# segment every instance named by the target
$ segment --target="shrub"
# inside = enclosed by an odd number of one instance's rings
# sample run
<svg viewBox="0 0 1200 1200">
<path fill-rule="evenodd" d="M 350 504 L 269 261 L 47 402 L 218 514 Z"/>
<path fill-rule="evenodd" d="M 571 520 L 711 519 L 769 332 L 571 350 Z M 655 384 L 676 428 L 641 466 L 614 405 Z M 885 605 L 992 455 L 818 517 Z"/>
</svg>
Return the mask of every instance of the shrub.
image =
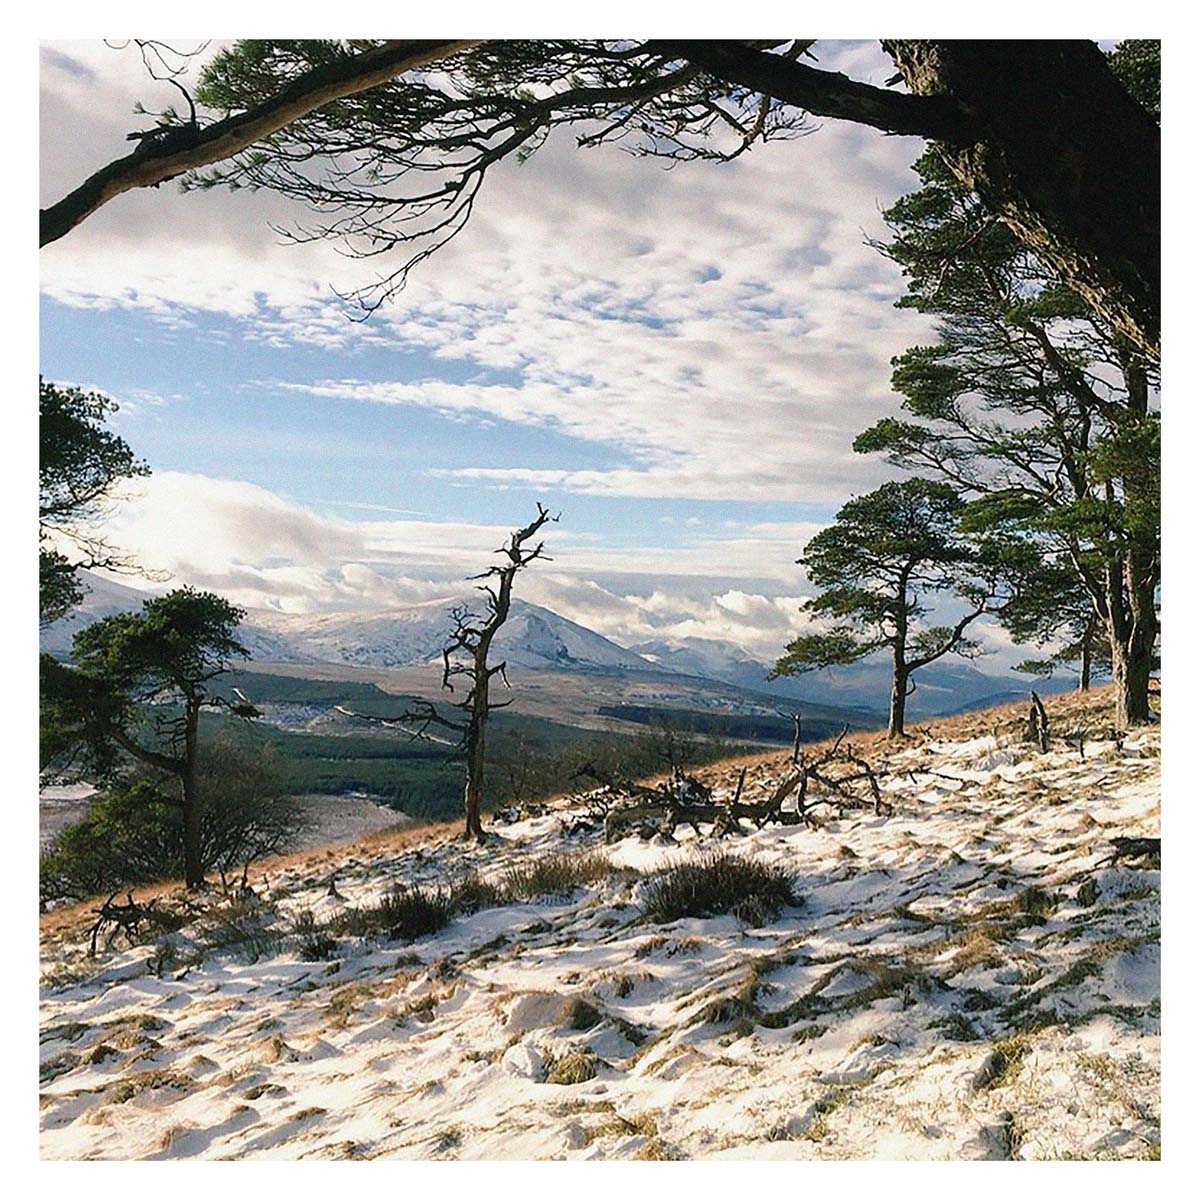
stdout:
<svg viewBox="0 0 1200 1200">
<path fill-rule="evenodd" d="M 291 768 L 274 746 L 263 744 L 241 747 L 225 737 L 201 746 L 197 761 L 197 784 L 201 802 L 201 857 L 205 871 L 219 871 L 223 882 L 228 874 L 261 858 L 288 850 L 312 822 L 294 797 L 288 794 L 295 782 Z"/>
<path fill-rule="evenodd" d="M 566 893 L 605 877 L 612 868 L 604 855 L 597 853 L 576 854 L 560 853 L 509 866 L 500 877 L 500 890 L 505 900 L 509 902 L 533 899 L 542 895 Z"/>
<path fill-rule="evenodd" d="M 175 872 L 182 857 L 182 823 L 180 810 L 151 783 L 141 780 L 115 787 L 93 801 L 82 819 L 65 827 L 40 854 L 40 893 L 43 901 L 67 897 L 78 899 L 158 881 Z"/>
<path fill-rule="evenodd" d="M 438 888 L 425 889 L 410 885 L 396 885 L 375 905 L 367 908 L 352 910 L 339 919 L 338 927 L 346 932 L 357 935 L 381 933 L 392 939 L 409 941 L 438 932 L 448 924 L 455 914 L 452 892 Z"/>
<path fill-rule="evenodd" d="M 41 899 L 81 898 L 179 877 L 183 867 L 183 817 L 176 783 L 164 775 L 142 770 L 116 783 L 93 801 L 82 819 L 64 828 L 41 856 Z M 201 809 L 200 858 L 204 872 L 219 871 L 223 881 L 227 875 L 267 855 L 287 850 L 308 823 L 296 800 L 287 795 L 291 780 L 287 765 L 270 745 L 244 749 L 220 738 L 202 746 L 197 758 L 197 788 Z"/>
<path fill-rule="evenodd" d="M 782 867 L 764 864 L 753 859 L 715 851 L 694 861 L 663 870 L 652 878 L 647 889 L 644 912 L 651 920 L 664 923 L 688 916 L 703 917 L 732 913 L 745 923 L 757 925 L 775 918 L 783 908 L 799 904 L 794 877 Z"/>
<path fill-rule="evenodd" d="M 299 938 L 298 954 L 301 960 L 307 962 L 319 962 L 328 961 L 337 956 L 338 942 L 318 925 L 311 911 L 305 911 L 297 916 L 293 925 L 293 933 Z"/>
</svg>

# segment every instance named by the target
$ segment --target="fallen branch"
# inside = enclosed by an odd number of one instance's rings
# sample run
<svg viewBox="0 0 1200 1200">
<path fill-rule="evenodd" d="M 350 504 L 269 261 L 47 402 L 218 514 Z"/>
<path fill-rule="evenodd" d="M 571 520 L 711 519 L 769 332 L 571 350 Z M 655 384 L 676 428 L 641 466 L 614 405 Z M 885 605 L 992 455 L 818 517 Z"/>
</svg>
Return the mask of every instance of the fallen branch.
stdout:
<svg viewBox="0 0 1200 1200">
<path fill-rule="evenodd" d="M 1113 854 L 1097 865 L 1102 866 L 1126 860 L 1148 859 L 1151 866 L 1157 868 L 1161 867 L 1161 838 L 1117 836 L 1110 841 L 1114 849 Z"/>
<path fill-rule="evenodd" d="M 105 950 L 109 949 L 118 935 L 124 933 L 131 944 L 135 943 L 143 927 L 147 925 L 161 925 L 165 915 L 157 910 L 158 897 L 143 905 L 133 900 L 132 892 L 127 892 L 127 901 L 123 904 L 115 900 L 119 892 L 114 892 L 94 912 L 98 915 L 90 930 L 89 956 L 95 958 L 97 951 L 98 938 L 105 927 L 111 925 L 112 929 L 105 938 Z"/>
<path fill-rule="evenodd" d="M 849 807 L 871 806 L 877 815 L 891 814 L 872 766 L 843 743 L 849 727 L 844 727 L 832 745 L 811 761 L 801 751 L 799 720 L 797 716 L 793 760 L 796 766 L 781 780 L 765 801 L 753 804 L 742 801 L 747 769 L 742 769 L 732 798 L 726 803 L 716 802 L 707 786 L 676 768 L 668 780 L 652 789 L 641 785 L 610 786 L 604 790 L 611 803 L 605 821 L 606 840 L 612 842 L 636 826 L 671 837 L 681 825 L 690 825 L 699 837 L 701 824 L 709 824 L 717 837 L 737 831 L 741 820 L 751 821 L 758 830 L 769 824 L 812 824 L 812 811 L 822 803 L 836 808 L 840 817 Z M 795 807 L 784 809 L 784 804 L 794 795 Z M 629 802 L 617 806 L 617 797 Z"/>
</svg>

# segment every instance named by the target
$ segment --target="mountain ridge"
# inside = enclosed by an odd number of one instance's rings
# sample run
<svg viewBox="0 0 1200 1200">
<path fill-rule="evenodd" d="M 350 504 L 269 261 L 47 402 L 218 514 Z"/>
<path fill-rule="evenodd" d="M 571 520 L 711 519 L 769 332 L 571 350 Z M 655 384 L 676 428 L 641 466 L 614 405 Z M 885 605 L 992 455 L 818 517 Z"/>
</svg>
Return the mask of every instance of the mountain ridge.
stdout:
<svg viewBox="0 0 1200 1200">
<path fill-rule="evenodd" d="M 652 637 L 626 647 L 546 607 L 517 598 L 496 640 L 497 661 L 528 670 L 664 673 L 734 686 L 776 703 L 810 703 L 882 714 L 890 686 L 890 664 L 881 656 L 803 676 L 768 679 L 770 667 L 730 641 L 692 637 Z M 249 608 L 240 633 L 253 661 L 292 664 L 327 664 L 388 669 L 416 666 L 438 661 L 454 605 L 476 599 L 468 592 L 449 592 L 444 596 L 383 610 L 294 614 Z M 922 669 L 909 704 L 910 716 L 921 718 L 952 713 L 1021 697 L 1029 685 L 1024 679 L 985 674 L 966 662 L 944 661 Z M 69 654 L 72 635 L 90 621 L 139 607 L 149 594 L 89 572 L 82 573 L 89 591 L 78 609 L 41 631 L 42 650 L 61 656 Z M 1038 685 L 1045 693 L 1066 690 L 1072 681 L 1053 678 Z"/>
</svg>

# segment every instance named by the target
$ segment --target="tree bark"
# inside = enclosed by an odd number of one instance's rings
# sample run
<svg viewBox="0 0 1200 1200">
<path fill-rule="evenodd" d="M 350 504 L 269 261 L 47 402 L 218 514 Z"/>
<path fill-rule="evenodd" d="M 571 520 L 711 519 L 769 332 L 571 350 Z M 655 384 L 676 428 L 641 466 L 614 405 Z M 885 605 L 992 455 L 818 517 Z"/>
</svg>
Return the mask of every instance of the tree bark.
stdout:
<svg viewBox="0 0 1200 1200">
<path fill-rule="evenodd" d="M 1149 685 L 1153 667 L 1153 651 L 1157 630 L 1157 620 L 1148 620 L 1144 611 L 1110 624 L 1110 639 L 1112 650 L 1112 676 L 1115 688 L 1115 724 L 1118 729 L 1123 730 L 1153 721 L 1149 698 Z"/>
<path fill-rule="evenodd" d="M 183 827 L 184 880 L 189 890 L 203 886 L 205 876 L 201 848 L 201 804 L 196 792 L 193 772 L 190 768 L 181 778 L 181 796 Z"/>
<path fill-rule="evenodd" d="M 884 40 L 883 44 L 912 93 L 952 98 L 967 112 L 973 140 L 965 146 L 936 141 L 945 163 L 962 184 L 977 193 L 1027 247 L 1055 269 L 1113 329 L 1126 336 L 1153 361 L 1158 361 L 1160 320 L 1160 134 L 1157 124 L 1127 93 L 1094 43 L 1083 41 Z"/>
<path fill-rule="evenodd" d="M 1077 690 L 1082 693 L 1090 692 L 1091 680 L 1092 656 L 1091 641 L 1093 633 L 1093 624 L 1089 621 L 1081 650 L 1079 677 Z"/>
<path fill-rule="evenodd" d="M 469 718 L 465 749 L 466 759 L 466 775 L 464 791 L 465 835 L 468 839 L 482 839 L 483 833 L 481 814 L 484 795 L 485 743 L 487 708 L 487 688 L 486 680 L 482 684 L 482 708 L 478 703 Z"/>
<path fill-rule="evenodd" d="M 197 792 L 196 779 L 196 756 L 198 740 L 198 705 L 189 700 L 187 704 L 186 713 L 184 766 L 180 776 L 183 836 L 184 873 L 186 886 L 190 889 L 198 888 L 204 884 L 204 869 L 201 844 L 202 802 Z"/>
<path fill-rule="evenodd" d="M 892 686 L 889 709 L 888 738 L 904 737 L 905 732 L 905 711 L 908 692 L 909 673 L 900 665 L 894 665 Z"/>
</svg>

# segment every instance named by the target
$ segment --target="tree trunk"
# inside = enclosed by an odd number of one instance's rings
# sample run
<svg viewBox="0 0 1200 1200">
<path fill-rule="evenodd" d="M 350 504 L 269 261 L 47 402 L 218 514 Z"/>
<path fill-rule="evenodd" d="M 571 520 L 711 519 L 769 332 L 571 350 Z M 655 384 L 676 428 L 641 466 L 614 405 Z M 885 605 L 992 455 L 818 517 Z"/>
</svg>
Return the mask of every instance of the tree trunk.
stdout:
<svg viewBox="0 0 1200 1200">
<path fill-rule="evenodd" d="M 204 884 L 201 839 L 201 799 L 197 792 L 195 772 L 198 743 L 198 707 L 189 701 L 186 714 L 184 766 L 180 776 L 182 811 L 184 867 L 185 884 L 190 889 L 198 888 Z"/>
<path fill-rule="evenodd" d="M 905 732 L 905 711 L 908 689 L 908 673 L 898 666 L 894 668 L 889 711 L 888 738 L 895 738 L 903 737 Z"/>
<path fill-rule="evenodd" d="M 966 109 L 974 145 L 956 147 L 937 142 L 942 158 L 958 180 L 979 195 L 1023 243 L 1057 271 L 1113 329 L 1125 335 L 1154 362 L 1158 356 L 1160 320 L 1160 136 L 1157 124 L 1126 92 L 1093 42 L 1081 41 L 884 40 L 883 44 L 911 91 L 922 96 L 950 96 Z"/>
<path fill-rule="evenodd" d="M 200 807 L 191 780 L 185 776 L 182 782 L 184 876 L 187 888 L 192 889 L 201 887 L 204 882 L 204 871 L 201 850 L 200 825 Z"/>
<path fill-rule="evenodd" d="M 465 838 L 483 840 L 481 813 L 484 795 L 485 753 L 485 738 L 490 696 L 490 678 L 487 660 L 491 637 L 485 636 L 476 650 L 470 708 L 465 738 L 466 772 L 464 795 L 465 823 Z"/>
<path fill-rule="evenodd" d="M 1094 624 L 1090 619 L 1086 626 L 1081 648 L 1078 692 L 1085 693 L 1090 691 L 1092 666 L 1092 639 L 1094 635 Z"/>
<path fill-rule="evenodd" d="M 1115 725 L 1121 730 L 1150 722 L 1153 718 L 1149 701 L 1149 683 L 1153 668 L 1153 651 L 1155 630 L 1143 619 L 1131 622 L 1125 637 L 1111 636 L 1113 668 L 1112 675 L 1115 691 Z"/>
<path fill-rule="evenodd" d="M 464 797 L 465 817 L 465 837 L 481 839 L 483 835 L 481 812 L 484 793 L 484 755 L 485 741 L 483 721 L 472 718 L 467 736 L 466 757 L 466 776 Z"/>
</svg>

